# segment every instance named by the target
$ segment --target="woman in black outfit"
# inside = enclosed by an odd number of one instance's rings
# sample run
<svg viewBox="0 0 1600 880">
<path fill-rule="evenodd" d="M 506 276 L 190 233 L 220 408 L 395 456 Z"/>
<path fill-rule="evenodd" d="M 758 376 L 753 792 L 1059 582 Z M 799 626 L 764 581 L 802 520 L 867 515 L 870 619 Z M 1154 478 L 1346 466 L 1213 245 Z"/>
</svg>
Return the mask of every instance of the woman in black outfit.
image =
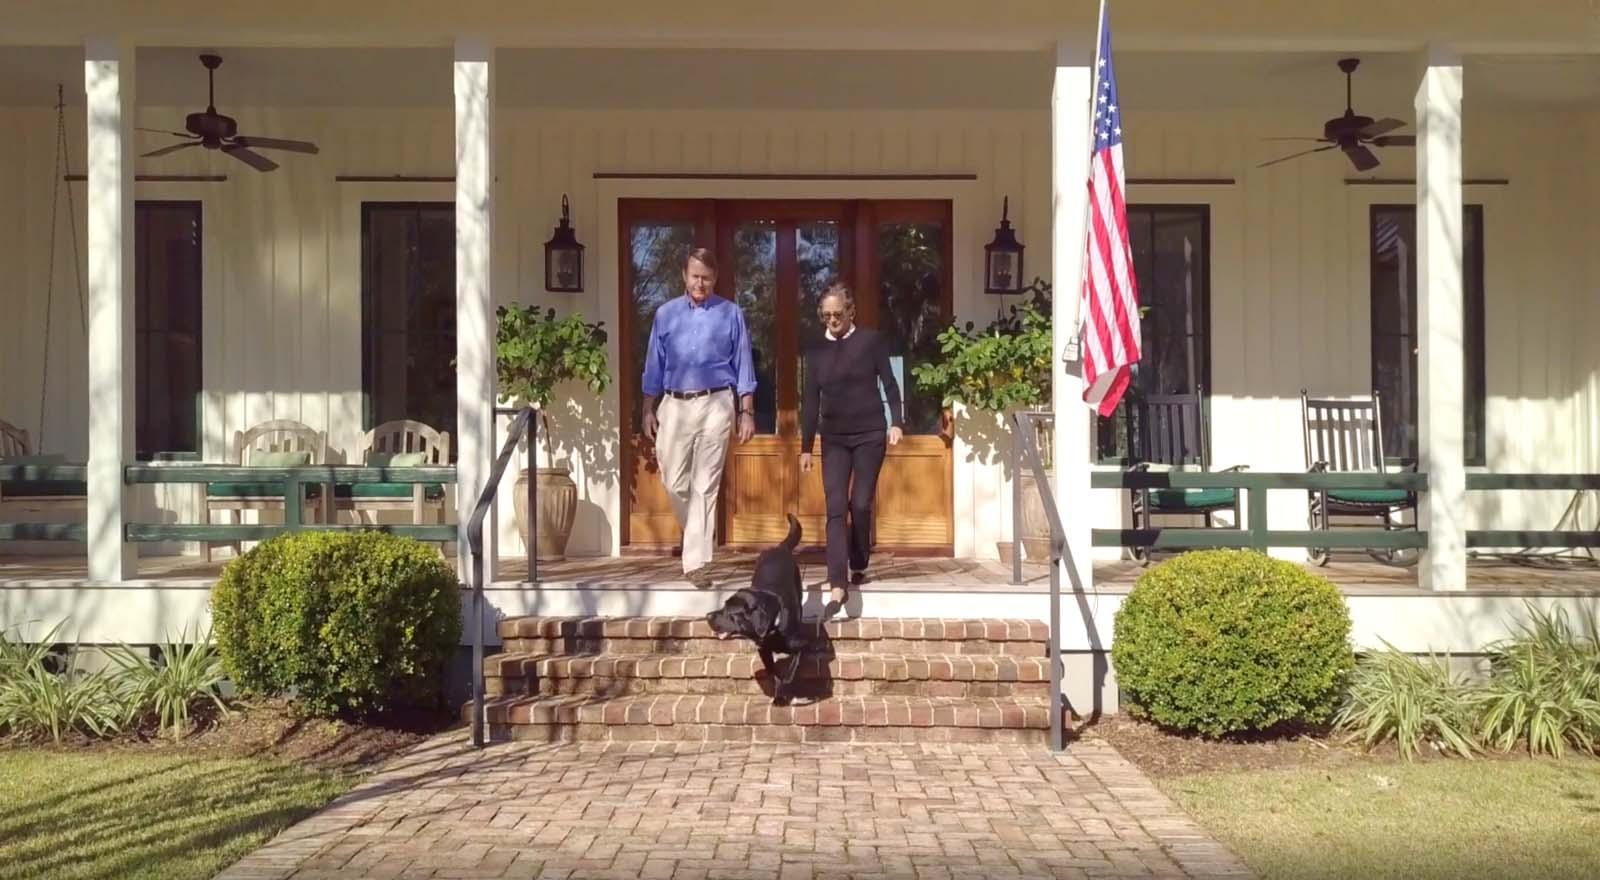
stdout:
<svg viewBox="0 0 1600 880">
<path fill-rule="evenodd" d="M 874 495 L 887 445 L 897 445 L 904 431 L 900 390 L 894 378 L 882 337 L 874 330 L 854 326 L 854 296 L 846 286 L 836 283 L 824 291 L 817 304 L 825 337 L 806 352 L 805 380 L 801 412 L 802 436 L 800 470 L 811 470 L 813 439 L 821 426 L 824 494 L 826 502 L 826 556 L 832 603 L 824 615 L 831 616 L 848 600 L 848 584 L 864 582 L 871 546 Z M 885 419 L 883 399 L 887 399 L 891 419 Z"/>
</svg>

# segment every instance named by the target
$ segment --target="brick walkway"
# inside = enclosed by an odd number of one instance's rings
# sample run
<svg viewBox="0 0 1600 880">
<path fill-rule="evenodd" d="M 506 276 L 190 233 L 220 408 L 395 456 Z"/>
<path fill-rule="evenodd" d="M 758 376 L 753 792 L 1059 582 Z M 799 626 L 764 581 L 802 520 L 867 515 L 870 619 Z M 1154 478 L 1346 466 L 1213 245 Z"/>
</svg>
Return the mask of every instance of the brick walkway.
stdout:
<svg viewBox="0 0 1600 880">
<path fill-rule="evenodd" d="M 694 744 L 494 745 L 477 754 L 461 733 L 427 742 L 321 812 L 288 830 L 220 875 L 219 880 L 344 877 L 767 878 L 947 878 L 1247 877 L 1247 870 L 1110 747 L 1098 742 L 1080 742 L 1059 758 L 1042 748 L 1007 745 Z"/>
</svg>

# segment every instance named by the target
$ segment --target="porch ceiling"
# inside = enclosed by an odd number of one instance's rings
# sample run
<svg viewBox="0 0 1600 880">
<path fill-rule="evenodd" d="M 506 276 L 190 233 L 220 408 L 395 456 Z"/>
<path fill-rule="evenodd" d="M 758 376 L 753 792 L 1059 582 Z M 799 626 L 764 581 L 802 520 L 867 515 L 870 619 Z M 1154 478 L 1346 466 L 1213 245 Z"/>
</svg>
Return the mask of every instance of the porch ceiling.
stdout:
<svg viewBox="0 0 1600 880">
<path fill-rule="evenodd" d="M 1049 107 L 1050 59 L 1046 52 L 841 51 L 633 49 L 503 49 L 498 53 L 497 86 L 501 106 L 570 109 L 761 109 L 808 110 L 1043 109 Z M 218 74 L 218 106 L 451 107 L 448 48 L 347 49 L 222 47 L 225 62 Z M 1344 51 L 1242 53 L 1125 51 L 1118 54 L 1119 84 L 1129 111 L 1262 108 L 1303 111 L 1319 119 L 1343 107 L 1343 80 L 1334 63 Z M 1600 55 L 1500 55 L 1470 55 L 1465 63 L 1468 107 L 1600 109 Z M 65 83 L 68 102 L 82 104 L 82 53 L 78 47 L 0 47 L 0 106 L 48 106 L 54 104 L 56 83 Z M 151 46 L 139 49 L 137 79 L 138 103 L 145 106 L 200 106 L 205 100 L 205 78 L 194 47 Z M 1413 53 L 1368 53 L 1354 79 L 1356 106 L 1365 112 L 1407 113 L 1415 76 Z"/>
<path fill-rule="evenodd" d="M 1011 0 L 999 5 L 956 0 L 817 0 L 785 5 L 780 16 L 767 4 L 718 0 L 612 0 L 604 4 L 452 0 L 446 14 L 437 3 L 384 0 L 278 0 L 271 7 L 200 0 L 146 0 L 109 4 L 101 0 L 6 0 L 6 23 L 0 42 L 22 45 L 79 44 L 86 34 L 125 34 L 146 43 L 189 44 L 196 40 L 236 45 L 447 46 L 455 34 L 480 33 L 504 45 L 591 47 L 801 48 L 908 49 L 1044 49 L 1061 35 L 1093 35 L 1096 0 Z M 1232 0 L 1224 4 L 1171 0 L 1118 0 L 1114 13 L 1120 45 L 1129 49 L 1174 48 L 1373 50 L 1412 48 L 1429 38 L 1497 52 L 1530 45 L 1592 47 L 1600 29 L 1591 0 L 1550 0 L 1464 4 L 1457 0 L 1350 0 L 1341 4 L 1288 3 L 1281 0 Z"/>
</svg>

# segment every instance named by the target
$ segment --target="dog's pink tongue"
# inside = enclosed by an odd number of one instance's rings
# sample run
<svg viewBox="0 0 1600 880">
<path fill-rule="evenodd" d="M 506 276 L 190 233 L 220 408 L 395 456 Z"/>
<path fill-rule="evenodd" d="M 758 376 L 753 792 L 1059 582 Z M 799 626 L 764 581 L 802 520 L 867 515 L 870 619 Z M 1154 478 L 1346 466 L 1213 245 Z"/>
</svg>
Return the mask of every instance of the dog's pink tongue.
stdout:
<svg viewBox="0 0 1600 880">
<path fill-rule="evenodd" d="M 719 640 L 724 640 L 728 638 L 732 634 L 725 632 L 721 632 L 716 635 Z"/>
</svg>

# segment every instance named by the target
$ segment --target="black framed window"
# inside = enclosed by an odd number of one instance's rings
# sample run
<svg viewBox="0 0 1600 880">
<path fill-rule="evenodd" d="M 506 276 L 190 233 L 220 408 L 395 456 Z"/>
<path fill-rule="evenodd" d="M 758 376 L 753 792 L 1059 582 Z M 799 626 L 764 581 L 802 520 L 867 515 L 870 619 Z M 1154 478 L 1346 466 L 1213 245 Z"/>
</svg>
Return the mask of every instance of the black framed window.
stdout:
<svg viewBox="0 0 1600 880">
<path fill-rule="evenodd" d="M 202 378 L 202 204 L 198 201 L 136 201 L 134 213 L 135 251 L 135 448 L 137 460 L 150 460 L 158 453 L 198 453 Z"/>
<path fill-rule="evenodd" d="M 1371 343 L 1372 383 L 1383 401 L 1385 456 L 1413 463 L 1418 457 L 1418 329 L 1416 207 L 1411 204 L 1371 206 L 1369 224 L 1371 264 Z M 1464 433 L 1465 458 L 1468 465 L 1483 465 L 1486 460 L 1486 415 L 1483 216 L 1481 204 L 1463 206 L 1462 256 L 1463 260 Z"/>
<path fill-rule="evenodd" d="M 363 420 L 365 429 L 396 419 L 414 419 L 453 436 L 456 432 L 456 371 L 452 363 L 456 350 L 455 240 L 455 207 L 453 202 L 367 202 L 362 205 L 362 342 Z"/>
<path fill-rule="evenodd" d="M 1209 205 L 1134 205 L 1125 208 L 1141 312 L 1141 359 L 1132 368 L 1132 380 L 1116 411 L 1109 417 L 1097 417 L 1097 457 L 1102 463 L 1125 462 L 1132 456 L 1129 438 L 1130 410 L 1143 395 L 1189 393 L 1210 387 L 1209 230 Z"/>
</svg>

